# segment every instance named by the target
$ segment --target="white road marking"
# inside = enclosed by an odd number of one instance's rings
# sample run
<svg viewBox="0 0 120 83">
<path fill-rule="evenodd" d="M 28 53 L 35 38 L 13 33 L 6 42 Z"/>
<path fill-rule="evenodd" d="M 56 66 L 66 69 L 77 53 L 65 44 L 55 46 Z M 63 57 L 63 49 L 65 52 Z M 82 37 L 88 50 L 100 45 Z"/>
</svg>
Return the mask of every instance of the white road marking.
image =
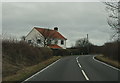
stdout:
<svg viewBox="0 0 120 83">
<path fill-rule="evenodd" d="M 23 83 L 26 81 L 27 81 L 37 75 L 45 70 L 59 61 L 60 59 L 56 61 L 45 68 L 33 75 L 22 82 Z"/>
<path fill-rule="evenodd" d="M 77 59 L 77 63 L 80 63 L 78 61 Z"/>
<path fill-rule="evenodd" d="M 76 62 L 77 61 L 79 67 L 82 68 L 81 65 L 78 60 L 79 56 L 76 58 Z"/>
<path fill-rule="evenodd" d="M 80 68 L 82 68 L 80 64 L 78 64 Z"/>
<path fill-rule="evenodd" d="M 95 56 L 93 56 L 93 58 L 94 60 L 107 66 L 117 70 L 120 71 L 120 69 L 119 69 L 107 64 L 96 59 L 95 60 Z"/>
<path fill-rule="evenodd" d="M 77 61 L 79 67 L 81 67 L 79 68 L 83 70 L 81 70 L 86 80 L 89 80 L 88 76 L 86 74 L 82 68 L 82 67 L 78 60 L 79 56 L 76 58 L 76 62 Z"/>
<path fill-rule="evenodd" d="M 78 60 L 79 56 L 75 59 Z"/>
<path fill-rule="evenodd" d="M 83 69 L 82 72 L 84 76 L 86 79 L 86 80 L 90 80 L 89 79 Z"/>
</svg>

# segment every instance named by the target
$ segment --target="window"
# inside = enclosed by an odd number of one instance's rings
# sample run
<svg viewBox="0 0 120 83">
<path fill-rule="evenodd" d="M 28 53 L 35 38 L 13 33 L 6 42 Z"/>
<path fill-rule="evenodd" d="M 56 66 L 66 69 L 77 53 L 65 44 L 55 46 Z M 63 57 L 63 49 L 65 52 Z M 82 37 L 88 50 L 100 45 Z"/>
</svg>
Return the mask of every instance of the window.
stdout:
<svg viewBox="0 0 120 83">
<path fill-rule="evenodd" d="M 58 44 L 58 40 L 55 40 L 55 44 Z"/>
<path fill-rule="evenodd" d="M 48 45 L 50 45 L 51 44 L 51 40 L 48 40 Z"/>
<path fill-rule="evenodd" d="M 63 39 L 62 41 L 61 39 L 61 45 L 65 44 L 64 43 Z"/>
<path fill-rule="evenodd" d="M 28 40 L 28 43 L 31 44 L 31 40 Z"/>
<path fill-rule="evenodd" d="M 41 40 L 39 39 L 37 39 L 37 44 L 40 44 L 41 42 Z"/>
</svg>

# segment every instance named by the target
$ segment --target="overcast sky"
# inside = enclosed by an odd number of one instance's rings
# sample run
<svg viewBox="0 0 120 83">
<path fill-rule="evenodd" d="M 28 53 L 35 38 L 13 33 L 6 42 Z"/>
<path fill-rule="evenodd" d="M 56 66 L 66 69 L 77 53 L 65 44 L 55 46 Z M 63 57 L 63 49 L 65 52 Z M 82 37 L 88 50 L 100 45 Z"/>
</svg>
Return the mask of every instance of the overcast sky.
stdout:
<svg viewBox="0 0 120 83">
<path fill-rule="evenodd" d="M 54 29 L 52 28 L 57 27 L 59 28 L 59 32 L 67 38 L 67 47 L 69 47 L 73 44 L 74 45 L 76 40 L 80 39 L 81 38 L 86 37 L 86 34 L 89 34 L 90 43 L 91 42 L 96 45 L 102 45 L 109 40 L 110 36 L 111 30 L 107 23 L 107 13 L 105 10 L 105 6 L 103 3 L 99 2 L 57 2 L 58 3 L 52 2 L 39 2 L 35 3 L 35 2 L 30 3 L 26 2 L 20 2 L 14 3 L 16 2 L 12 2 L 10 3 L 2 3 L 2 15 L 3 33 L 5 33 L 13 35 L 17 37 L 18 38 L 25 35 L 26 36 L 31 30 L 34 26 L 42 27 L 47 28 Z"/>
</svg>

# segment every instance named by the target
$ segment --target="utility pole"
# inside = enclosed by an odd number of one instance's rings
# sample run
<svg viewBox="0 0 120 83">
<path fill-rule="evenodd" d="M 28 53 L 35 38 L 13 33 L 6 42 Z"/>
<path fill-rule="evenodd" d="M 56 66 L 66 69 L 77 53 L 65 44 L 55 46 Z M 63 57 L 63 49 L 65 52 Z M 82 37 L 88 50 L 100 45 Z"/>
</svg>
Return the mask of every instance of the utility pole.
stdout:
<svg viewBox="0 0 120 83">
<path fill-rule="evenodd" d="M 88 33 L 87 35 L 87 42 L 88 40 Z"/>
<path fill-rule="evenodd" d="M 88 33 L 87 35 L 87 44 L 88 42 L 87 51 L 89 54 L 89 44 Z"/>
</svg>

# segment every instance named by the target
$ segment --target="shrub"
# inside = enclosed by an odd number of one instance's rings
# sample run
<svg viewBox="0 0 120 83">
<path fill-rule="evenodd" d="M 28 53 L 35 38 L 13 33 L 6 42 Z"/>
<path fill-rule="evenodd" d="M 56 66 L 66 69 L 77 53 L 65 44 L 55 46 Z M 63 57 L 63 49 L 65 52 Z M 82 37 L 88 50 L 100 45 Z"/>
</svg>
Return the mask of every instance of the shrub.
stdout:
<svg viewBox="0 0 120 83">
<path fill-rule="evenodd" d="M 120 42 L 116 41 L 117 42 L 112 42 L 106 43 L 102 46 L 91 46 L 90 49 L 90 53 L 98 54 L 102 54 L 106 56 L 104 57 L 108 57 L 112 59 L 117 60 L 119 61 L 120 57 L 119 58 L 120 51 L 119 46 L 120 48 Z"/>
<path fill-rule="evenodd" d="M 20 69 L 21 69 L 26 66 L 31 66 L 39 63 L 53 56 L 52 50 L 48 48 L 43 47 L 45 48 L 40 47 L 42 48 L 38 47 L 35 47 L 24 42 L 17 42 L 4 40 L 3 42 L 2 40 L 2 57 L 3 61 L 2 59 L 3 63 L 3 76 L 5 76 L 9 75 L 8 73 L 12 74 L 11 73 L 15 74 L 14 73 L 16 72 L 10 72 L 14 70 L 17 71 Z"/>
</svg>

